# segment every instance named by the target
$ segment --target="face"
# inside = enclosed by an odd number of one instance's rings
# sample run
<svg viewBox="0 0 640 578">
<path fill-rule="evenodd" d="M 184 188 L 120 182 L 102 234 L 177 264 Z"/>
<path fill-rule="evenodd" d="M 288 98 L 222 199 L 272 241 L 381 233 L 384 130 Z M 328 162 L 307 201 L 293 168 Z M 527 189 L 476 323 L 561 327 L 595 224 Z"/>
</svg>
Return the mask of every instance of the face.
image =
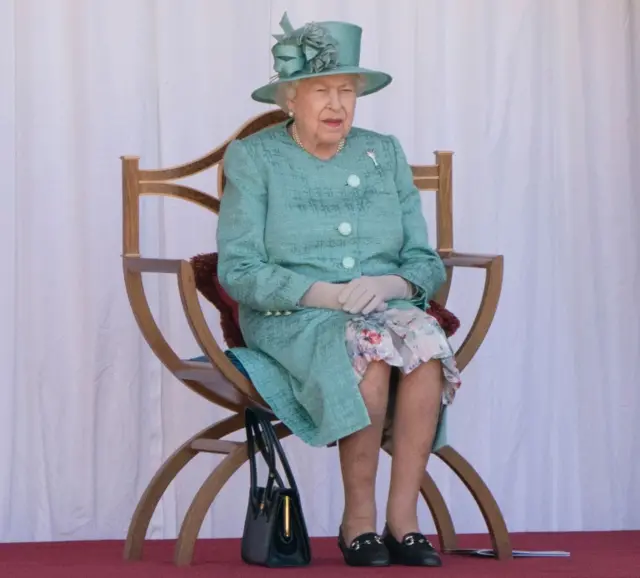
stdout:
<svg viewBox="0 0 640 578">
<path fill-rule="evenodd" d="M 357 96 L 356 91 L 356 78 L 352 75 L 336 75 L 303 80 L 298 84 L 295 95 L 288 103 L 289 110 L 293 113 L 299 133 L 320 146 L 335 145 L 348 134 L 352 126 Z"/>
</svg>

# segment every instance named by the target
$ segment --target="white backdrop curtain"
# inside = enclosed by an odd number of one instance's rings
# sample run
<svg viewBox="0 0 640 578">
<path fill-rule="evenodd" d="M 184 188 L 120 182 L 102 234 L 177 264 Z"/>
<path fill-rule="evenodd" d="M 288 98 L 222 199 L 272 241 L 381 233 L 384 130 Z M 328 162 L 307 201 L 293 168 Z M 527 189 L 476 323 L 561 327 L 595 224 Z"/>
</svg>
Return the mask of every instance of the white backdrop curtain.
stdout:
<svg viewBox="0 0 640 578">
<path fill-rule="evenodd" d="M 396 77 L 389 89 L 360 101 L 356 124 L 399 136 L 412 163 L 431 163 L 433 149 L 454 150 L 455 247 L 461 251 L 505 254 L 504 289 L 498 313 L 484 346 L 465 372 L 463 386 L 450 417 L 449 439 L 476 467 L 493 490 L 513 531 L 640 528 L 640 313 L 640 0 L 317 0 L 305 2 L 253 0 L 0 0 L 0 373 L 0 541 L 122 538 L 139 495 L 163 460 L 190 435 L 225 414 L 179 385 L 159 364 L 140 337 L 124 291 L 121 268 L 120 154 L 140 155 L 142 167 L 155 168 L 193 160 L 223 141 L 246 119 L 266 109 L 248 96 L 272 74 L 269 49 L 284 9 L 295 25 L 314 19 L 345 19 L 364 26 L 362 64 L 390 71 Z M 143 208 L 143 250 L 149 256 L 185 257 L 215 249 L 215 218 L 173 201 L 150 200 Z M 335 535 L 343 506 L 336 449 L 309 449 L 293 438 L 285 443 L 301 488 L 312 535 Z M 191 464 L 171 487 L 152 520 L 149 537 L 174 537 L 194 492 L 217 458 L 201 457 Z M 244 518 L 249 471 L 243 467 L 225 489 L 205 521 L 201 536 L 239 536 Z M 199 353 L 183 318 L 175 285 L 147 280 L 154 311 L 172 343 L 185 358 Z M 462 532 L 484 531 L 482 519 L 460 483 L 435 460 L 430 467 Z M 449 305 L 464 321 L 457 343 L 468 328 L 481 296 L 481 275 L 457 273 Z M 381 512 L 389 473 L 385 456 L 378 479 Z M 216 177 L 212 172 L 194 182 L 212 192 Z M 426 531 L 434 530 L 425 506 L 421 512 Z M 432 223 L 433 200 L 425 196 L 425 211 Z M 206 308 L 219 337 L 216 311 Z"/>
</svg>

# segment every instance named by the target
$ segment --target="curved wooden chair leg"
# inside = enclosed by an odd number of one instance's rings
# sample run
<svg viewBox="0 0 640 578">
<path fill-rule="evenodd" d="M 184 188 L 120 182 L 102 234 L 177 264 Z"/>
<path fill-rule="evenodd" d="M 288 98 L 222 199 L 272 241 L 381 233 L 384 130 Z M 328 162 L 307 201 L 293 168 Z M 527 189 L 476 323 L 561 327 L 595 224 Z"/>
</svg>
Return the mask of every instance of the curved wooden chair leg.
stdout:
<svg viewBox="0 0 640 578">
<path fill-rule="evenodd" d="M 237 414 L 220 421 L 196 434 L 175 451 L 164 463 L 151 480 L 140 499 L 130 523 L 124 550 L 124 558 L 128 560 L 138 560 L 142 557 L 144 542 L 150 521 L 159 501 L 169 485 L 177 476 L 180 472 L 199 452 L 191 447 L 193 443 L 201 439 L 217 440 L 242 428 L 244 424 L 244 415 Z"/>
<path fill-rule="evenodd" d="M 512 558 L 512 549 L 506 524 L 500 509 L 491 492 L 480 476 L 467 460 L 465 460 L 452 446 L 444 446 L 435 452 L 437 456 L 451 468 L 471 493 L 480 510 L 487 525 L 496 559 L 503 560 Z"/>
<path fill-rule="evenodd" d="M 431 513 L 435 525 L 439 540 L 441 549 L 446 552 L 457 548 L 457 539 L 455 529 L 451 515 L 443 496 L 433 479 L 428 472 L 425 472 L 420 490 L 423 497 Z"/>
<path fill-rule="evenodd" d="M 247 450 L 247 443 L 243 442 L 236 445 L 206 479 L 196 494 L 183 520 L 174 552 L 174 563 L 178 566 L 186 566 L 192 562 L 196 541 L 206 515 L 216 497 L 230 478 L 248 459 Z M 287 437 L 291 432 L 280 422 L 274 427 L 278 440 Z"/>
</svg>

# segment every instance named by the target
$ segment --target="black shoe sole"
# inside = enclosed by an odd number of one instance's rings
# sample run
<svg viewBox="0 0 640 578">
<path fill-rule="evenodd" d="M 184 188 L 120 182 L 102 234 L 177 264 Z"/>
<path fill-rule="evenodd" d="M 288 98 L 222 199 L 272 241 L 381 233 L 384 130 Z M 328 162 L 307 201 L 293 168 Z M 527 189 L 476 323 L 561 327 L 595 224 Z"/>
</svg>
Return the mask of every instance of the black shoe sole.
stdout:
<svg viewBox="0 0 640 578">
<path fill-rule="evenodd" d="M 436 560 L 426 562 L 424 561 L 409 561 L 400 556 L 396 557 L 392 556 L 390 561 L 390 565 L 402 566 L 413 567 L 442 567 L 442 561 L 440 560 L 436 561 Z"/>
<path fill-rule="evenodd" d="M 345 562 L 347 566 L 354 567 L 387 567 L 391 565 L 390 561 L 376 562 L 378 561 L 363 563 L 353 563 L 349 561 L 345 557 Z"/>
</svg>

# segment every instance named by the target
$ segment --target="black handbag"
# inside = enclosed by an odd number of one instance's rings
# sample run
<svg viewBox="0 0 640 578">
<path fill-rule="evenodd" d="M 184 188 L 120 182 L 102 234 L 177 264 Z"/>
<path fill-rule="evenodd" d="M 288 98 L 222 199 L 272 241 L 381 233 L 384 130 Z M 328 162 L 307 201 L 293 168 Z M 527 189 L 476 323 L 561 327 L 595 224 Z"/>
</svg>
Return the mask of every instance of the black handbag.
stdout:
<svg viewBox="0 0 640 578">
<path fill-rule="evenodd" d="M 245 413 L 245 422 L 250 470 L 250 491 L 241 547 L 242 560 L 247 564 L 275 567 L 307 566 L 311 560 L 311 548 L 297 487 L 286 456 L 267 414 L 258 408 L 246 408 Z M 259 451 L 268 466 L 268 478 L 265 487 L 258 486 L 257 478 L 256 455 Z M 287 488 L 277 468 L 277 457 L 281 461 L 288 484 Z"/>
</svg>

